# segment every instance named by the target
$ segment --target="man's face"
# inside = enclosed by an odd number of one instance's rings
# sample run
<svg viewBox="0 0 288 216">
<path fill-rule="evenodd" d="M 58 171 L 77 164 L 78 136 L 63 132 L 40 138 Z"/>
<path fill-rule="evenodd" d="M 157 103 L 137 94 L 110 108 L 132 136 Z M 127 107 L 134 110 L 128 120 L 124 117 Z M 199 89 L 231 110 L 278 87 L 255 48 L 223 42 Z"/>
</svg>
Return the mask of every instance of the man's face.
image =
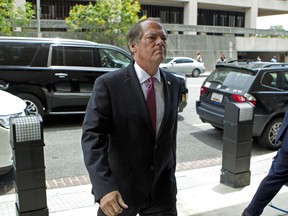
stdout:
<svg viewBox="0 0 288 216">
<path fill-rule="evenodd" d="M 165 31 L 161 25 L 154 21 L 148 20 L 146 21 L 145 21 L 141 24 L 142 28 L 142 35 L 139 41 L 136 45 L 130 47 L 130 48 L 134 54 L 134 58 L 137 63 L 148 64 L 155 64 L 159 65 L 165 59 L 166 55 L 167 43 L 166 45 L 167 36 Z"/>
</svg>

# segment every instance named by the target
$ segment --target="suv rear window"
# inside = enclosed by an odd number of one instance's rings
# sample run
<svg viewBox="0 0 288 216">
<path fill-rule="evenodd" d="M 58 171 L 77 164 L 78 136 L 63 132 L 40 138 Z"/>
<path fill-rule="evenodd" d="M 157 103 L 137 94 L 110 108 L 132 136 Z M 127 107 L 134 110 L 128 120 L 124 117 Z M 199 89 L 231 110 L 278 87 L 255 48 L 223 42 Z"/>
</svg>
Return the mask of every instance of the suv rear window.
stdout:
<svg viewBox="0 0 288 216">
<path fill-rule="evenodd" d="M 6 43 L 4 46 L 4 44 L 0 44 L 0 65 L 17 66 L 26 66 L 30 65 L 36 52 L 37 52 L 39 45 L 29 44 L 24 44 L 26 45 L 18 44 L 20 45 L 15 44 L 11 45 Z"/>
<path fill-rule="evenodd" d="M 213 83 L 219 83 L 219 89 L 224 90 L 228 92 L 240 93 L 247 90 L 250 86 L 255 76 L 252 72 L 244 70 L 239 70 L 232 68 L 218 68 L 207 78 L 206 83 L 208 82 Z"/>
</svg>

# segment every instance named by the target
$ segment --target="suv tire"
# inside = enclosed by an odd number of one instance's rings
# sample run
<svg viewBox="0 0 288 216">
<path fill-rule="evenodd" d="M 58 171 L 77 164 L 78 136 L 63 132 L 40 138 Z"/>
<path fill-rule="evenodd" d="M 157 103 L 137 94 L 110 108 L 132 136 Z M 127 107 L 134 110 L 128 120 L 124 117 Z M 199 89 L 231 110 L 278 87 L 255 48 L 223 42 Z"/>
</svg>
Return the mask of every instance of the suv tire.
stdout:
<svg viewBox="0 0 288 216">
<path fill-rule="evenodd" d="M 267 148 L 271 150 L 276 150 L 280 148 L 281 147 L 281 143 L 280 141 L 276 144 L 274 144 L 275 139 L 282 123 L 283 119 L 284 118 L 275 118 L 267 124 L 261 136 L 257 138 L 258 144 L 260 144 L 262 147 Z"/>
<path fill-rule="evenodd" d="M 35 115 L 40 114 L 43 119 L 44 113 L 43 106 L 39 99 L 36 97 L 30 94 L 18 94 L 17 96 L 24 100 L 26 102 L 27 106 L 27 110 L 29 114 Z"/>
</svg>

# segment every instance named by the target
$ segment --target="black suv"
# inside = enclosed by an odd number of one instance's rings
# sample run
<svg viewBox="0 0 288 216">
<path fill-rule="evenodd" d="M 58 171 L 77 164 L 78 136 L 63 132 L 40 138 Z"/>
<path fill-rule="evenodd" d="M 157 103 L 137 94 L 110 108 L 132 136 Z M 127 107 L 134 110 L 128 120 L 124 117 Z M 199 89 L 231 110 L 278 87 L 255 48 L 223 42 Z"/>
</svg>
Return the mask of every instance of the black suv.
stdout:
<svg viewBox="0 0 288 216">
<path fill-rule="evenodd" d="M 206 78 L 201 87 L 200 98 L 196 103 L 196 111 L 202 121 L 209 123 L 216 128 L 224 129 L 224 121 L 225 104 L 232 102 L 249 102 L 254 105 L 254 116 L 253 135 L 257 140 L 259 144 L 266 148 L 275 150 L 279 148 L 281 143 L 274 144 L 274 140 L 281 125 L 286 109 L 288 102 L 288 67 L 273 67 L 249 69 L 245 67 L 234 66 L 230 64 L 224 65 L 217 65 L 215 70 Z"/>
<path fill-rule="evenodd" d="M 90 41 L 52 38 L 36 38 L 14 37 L 0 37 L 0 89 L 3 89 L 25 100 L 28 106 L 30 113 L 38 113 L 43 116 L 44 114 L 69 113 L 84 113 L 87 103 L 92 91 L 95 79 L 105 73 L 127 66 L 132 60 L 131 55 L 124 50 L 115 46 L 95 43 Z M 179 112 L 183 111 L 186 104 L 186 97 L 188 92 L 185 75 L 174 72 L 172 73 L 182 81 L 182 100 L 179 106 Z"/>
</svg>

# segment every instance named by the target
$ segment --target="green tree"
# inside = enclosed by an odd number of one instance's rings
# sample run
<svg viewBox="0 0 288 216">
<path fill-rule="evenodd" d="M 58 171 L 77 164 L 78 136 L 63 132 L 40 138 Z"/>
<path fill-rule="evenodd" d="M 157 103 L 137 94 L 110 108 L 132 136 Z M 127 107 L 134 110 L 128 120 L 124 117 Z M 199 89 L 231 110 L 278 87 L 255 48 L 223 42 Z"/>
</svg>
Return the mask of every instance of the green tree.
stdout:
<svg viewBox="0 0 288 216">
<path fill-rule="evenodd" d="M 270 29 L 279 30 L 285 30 L 282 25 L 273 25 L 275 26 L 270 26 Z"/>
<path fill-rule="evenodd" d="M 124 45 L 126 41 L 125 37 L 128 31 L 133 24 L 139 20 L 138 13 L 140 11 L 141 7 L 137 0 L 97 0 L 96 4 L 91 2 L 87 5 L 76 5 L 70 10 L 69 15 L 66 19 L 66 24 L 70 31 L 77 32 L 85 32 L 86 39 L 91 40 L 102 43 L 107 43 L 120 46 Z"/>
<path fill-rule="evenodd" d="M 270 26 L 270 30 L 271 29 L 278 31 L 285 31 L 285 30 L 282 25 L 273 25 L 275 26 Z M 277 38 L 287 38 L 287 35 L 280 35 L 282 36 L 278 36 Z"/>
<path fill-rule="evenodd" d="M 25 3 L 25 7 L 15 7 L 14 0 L 0 0 L 0 32 L 6 34 L 10 35 L 14 27 L 24 27 L 30 20 L 30 19 L 34 17 L 34 12 L 32 8 L 32 4 L 28 2 Z"/>
</svg>

